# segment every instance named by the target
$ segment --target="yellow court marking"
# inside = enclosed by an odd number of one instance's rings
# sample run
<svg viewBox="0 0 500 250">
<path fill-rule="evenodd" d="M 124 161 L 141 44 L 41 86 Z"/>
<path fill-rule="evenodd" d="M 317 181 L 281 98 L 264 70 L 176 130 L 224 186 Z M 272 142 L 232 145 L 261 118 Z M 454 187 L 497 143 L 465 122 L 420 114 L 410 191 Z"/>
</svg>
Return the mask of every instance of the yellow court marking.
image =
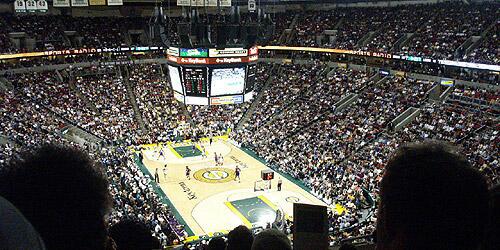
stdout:
<svg viewBox="0 0 500 250">
<path fill-rule="evenodd" d="M 276 210 L 274 211 L 278 210 L 278 207 L 265 197 L 266 196 L 261 195 L 256 198 L 259 198 L 261 200 L 274 210 Z"/>
<path fill-rule="evenodd" d="M 168 143 L 168 147 L 171 151 L 177 158 L 182 159 L 183 157 L 169 144 Z"/>
<path fill-rule="evenodd" d="M 248 228 L 252 228 L 252 223 L 242 214 L 234 207 L 232 203 L 228 202 L 225 202 L 225 204 L 233 213 L 237 215 L 240 219 Z"/>
<path fill-rule="evenodd" d="M 203 153 L 203 150 L 199 144 L 196 144 L 196 148 L 200 150 L 199 151 Z M 205 155 L 208 155 L 208 151 L 205 151 Z"/>
</svg>

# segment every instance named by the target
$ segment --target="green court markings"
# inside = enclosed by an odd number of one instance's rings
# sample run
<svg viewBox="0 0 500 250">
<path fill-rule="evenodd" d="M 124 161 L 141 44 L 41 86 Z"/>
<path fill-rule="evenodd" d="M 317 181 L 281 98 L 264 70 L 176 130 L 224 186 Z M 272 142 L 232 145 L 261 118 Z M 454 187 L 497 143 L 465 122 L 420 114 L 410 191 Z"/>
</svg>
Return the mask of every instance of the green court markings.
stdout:
<svg viewBox="0 0 500 250">
<path fill-rule="evenodd" d="M 183 158 L 201 156 L 202 154 L 202 153 L 199 148 L 195 147 L 193 150 L 193 148 L 190 144 L 189 146 L 185 146 L 173 147 L 174 150 Z"/>
<path fill-rule="evenodd" d="M 232 212 L 236 214 L 242 221 L 247 227 L 251 228 L 254 223 L 262 221 L 267 221 L 271 218 L 275 216 L 276 212 L 276 206 L 273 204 L 263 196 L 254 197 L 228 202 L 226 204 Z"/>
</svg>

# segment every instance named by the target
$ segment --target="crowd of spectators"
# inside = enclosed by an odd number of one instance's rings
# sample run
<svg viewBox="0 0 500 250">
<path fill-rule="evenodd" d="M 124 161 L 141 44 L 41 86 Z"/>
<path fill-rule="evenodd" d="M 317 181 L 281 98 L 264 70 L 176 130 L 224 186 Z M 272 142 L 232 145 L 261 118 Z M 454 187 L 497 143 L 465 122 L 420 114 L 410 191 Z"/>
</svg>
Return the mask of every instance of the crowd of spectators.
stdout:
<svg viewBox="0 0 500 250">
<path fill-rule="evenodd" d="M 440 3 L 435 5 L 402 6 L 383 8 L 339 8 L 328 11 L 309 11 L 302 14 L 294 28 L 295 36 L 287 45 L 322 47 L 328 47 L 340 49 L 360 49 L 379 52 L 390 52 L 443 59 L 463 59 L 455 57 L 455 52 L 470 36 L 479 36 L 498 20 L 498 3 L 476 4 Z M 469 55 L 465 54 L 463 58 L 468 61 L 495 64 L 498 59 L 498 28 L 498 23 L 479 44 Z M 402 47 L 395 47 L 396 43 L 400 38 L 402 43 L 408 34 L 414 34 Z M 361 39 L 370 34 L 370 32 L 374 32 L 373 36 L 368 36 L 364 43 Z M 325 31 L 329 31 L 328 35 Z"/>
<path fill-rule="evenodd" d="M 2 124 L 0 131 L 2 142 L 0 148 L 2 153 L 0 159 L 0 170 L 11 161 L 19 158 L 21 152 L 36 148 L 42 143 L 49 143 L 72 146 L 86 151 L 97 161 L 101 162 L 105 169 L 110 184 L 110 191 L 113 198 L 113 209 L 108 221 L 110 226 L 126 218 L 132 218 L 145 224 L 161 242 L 163 246 L 177 244 L 186 236 L 182 227 L 173 216 L 170 209 L 163 203 L 151 184 L 151 178 L 143 173 L 136 164 L 132 154 L 124 147 L 110 147 L 97 148 L 84 144 L 78 144 L 66 138 L 63 134 L 62 130 L 71 124 L 59 117 L 55 110 L 67 100 L 69 94 L 61 95 L 62 88 L 53 88 L 54 83 L 50 82 L 50 77 L 45 75 L 42 81 L 35 81 L 38 86 L 47 85 L 48 89 L 40 88 L 43 93 L 35 98 L 26 96 L 32 92 L 21 87 L 10 91 L 0 92 L 0 117 Z M 51 99 L 60 98 L 59 104 L 51 100 L 44 104 L 37 104 L 46 93 L 48 98 L 50 89 L 53 90 Z M 68 110 L 76 107 L 66 106 Z M 25 88 L 33 87 L 28 83 Z"/>
<path fill-rule="evenodd" d="M 447 103 L 429 104 L 425 102 L 427 91 L 437 83 L 390 75 L 379 82 L 366 73 L 340 68 L 331 68 L 316 61 L 309 65 L 282 65 L 275 75 L 271 73 L 272 64 L 259 64 L 254 95 L 261 95 L 246 123 L 231 135 L 236 141 L 251 148 L 277 169 L 303 181 L 314 194 L 329 204 L 339 204 L 348 210 L 341 214 L 330 212 L 330 230 L 336 232 L 332 240 L 337 242 L 343 238 L 368 234 L 374 230 L 376 216 L 367 217 L 367 193 L 376 200 L 379 192 L 378 185 L 389 156 L 398 146 L 407 142 L 434 139 L 446 141 L 459 145 L 470 161 L 487 177 L 490 184 L 498 182 L 499 161 L 497 156 L 499 137 L 495 113 L 466 103 L 463 99 L 491 106 L 498 104 L 498 94 L 494 91 L 456 86 Z M 76 145 L 63 137 L 60 131 L 67 126 L 76 125 L 104 139 L 123 140 L 127 146 L 146 141 L 169 140 L 183 124 L 193 122 L 192 129 L 206 135 L 226 132 L 228 128 L 234 129 L 251 104 L 202 107 L 189 107 L 184 116 L 181 105 L 175 101 L 164 72 L 159 64 L 118 66 L 96 66 L 58 71 L 36 72 L 8 76 L 14 86 L 13 90 L 0 92 L 0 117 L 2 124 L 0 136 L 12 143 L 1 144 L 0 167 L 16 155 L 19 148 L 29 148 L 42 142 Z M 105 166 L 114 203 L 114 209 L 110 218 L 110 224 L 118 223 L 123 218 L 133 217 L 145 223 L 158 239 L 165 245 L 177 243 L 186 236 L 182 226 L 176 221 L 170 210 L 156 193 L 149 177 L 141 171 L 125 148 L 108 146 L 95 151 L 85 145 L 79 145 Z M 410 107 L 421 108 L 421 114 L 400 131 L 387 131 L 388 123 Z M 336 110 L 335 103 L 348 94 L 358 94 L 358 100 L 345 110 Z M 135 98 L 139 113 L 148 131 L 141 131 L 130 98 Z"/>
<path fill-rule="evenodd" d="M 270 82 L 267 87 L 262 90 L 259 106 L 255 107 L 249 119 L 250 123 L 243 124 L 243 132 L 241 134 L 242 137 L 247 137 L 251 136 L 273 116 L 279 113 L 301 95 L 299 94 L 315 83 L 316 78 L 324 68 L 319 63 L 315 63 L 311 65 L 282 65 L 278 74 L 271 76 Z"/>
<path fill-rule="evenodd" d="M 500 104 L 499 106 L 500 96 L 497 90 L 491 89 L 485 89 L 473 87 L 465 86 L 456 86 L 451 94 L 447 100 L 448 103 L 453 103 L 462 105 L 477 109 L 496 115 L 500 114 Z"/>
<path fill-rule="evenodd" d="M 445 2 L 431 5 L 414 5 L 380 8 L 336 8 L 331 10 L 277 13 L 269 14 L 275 25 L 275 31 L 268 40 L 271 45 L 285 45 L 330 47 L 341 49 L 360 49 L 381 52 L 390 52 L 443 59 L 458 59 L 473 62 L 494 64 L 498 63 L 498 3 L 467 4 L 463 3 L 449 3 Z M 87 47 L 116 47 L 127 44 L 146 45 L 128 35 L 128 30 L 138 29 L 144 30 L 148 21 L 145 17 L 74 17 L 66 15 L 23 15 L 1 14 L 0 22 L 0 52 L 5 53 L 26 51 L 24 44 L 21 49 L 15 49 L 10 40 L 9 32 L 25 32 L 27 37 L 35 39 L 35 50 L 48 50 Z M 181 17 L 169 17 L 166 23 L 172 44 L 178 44 L 177 24 L 188 20 Z M 492 27 L 471 51 L 460 50 L 458 54 L 455 53 L 466 40 L 473 36 L 481 36 L 491 25 Z M 292 28 L 291 41 L 279 41 L 286 28 Z M 397 41 L 404 38 L 409 34 L 413 34 L 410 39 L 400 46 L 395 47 Z M 295 16 L 299 17 L 295 26 L 290 27 Z M 200 21 L 208 19 L 201 14 Z M 75 34 L 64 32 L 75 30 Z M 332 31 L 327 36 L 324 31 Z M 211 21 L 218 20 L 212 16 Z M 246 22 L 244 17 L 241 22 Z M 361 41 L 366 36 L 366 41 Z"/>
<path fill-rule="evenodd" d="M 161 66 L 157 64 L 133 64 L 128 66 L 129 74 L 129 81 L 136 97 L 138 107 L 147 130 L 148 130 L 148 135 L 145 142 L 150 143 L 160 141 L 166 141 L 174 135 L 174 132 L 181 124 L 187 121 L 178 102 L 174 97 L 173 93 L 162 72 Z"/>
<path fill-rule="evenodd" d="M 6 163 L 19 152 L 19 147 L 28 148 L 32 147 L 40 142 L 65 143 L 69 143 L 65 139 L 61 137 L 58 130 L 62 129 L 65 125 L 64 121 L 50 114 L 41 106 L 32 102 L 23 96 L 18 94 L 13 91 L 0 92 L 0 118 L 2 125 L 0 128 L 0 135 L 3 140 L 11 143 L 2 144 L 0 160 L 1 165 Z"/>
<path fill-rule="evenodd" d="M 75 83 L 76 87 L 82 94 L 95 108 L 99 116 L 99 120 L 104 122 L 105 126 L 93 126 L 92 130 L 101 137 L 106 139 L 127 141 L 128 144 L 135 142 L 138 128 L 138 123 L 134 116 L 134 111 L 131 104 L 129 95 L 122 77 L 116 67 L 112 66 L 96 66 L 89 69 L 76 69 L 73 73 L 75 76 Z"/>
<path fill-rule="evenodd" d="M 481 41 L 477 47 L 472 50 L 470 54 L 466 54 L 463 59 L 472 62 L 490 64 L 500 64 L 500 52 L 498 42 L 500 38 L 500 20 L 497 20 L 492 30 L 490 30 L 486 37 Z"/>
<path fill-rule="evenodd" d="M 403 52 L 411 55 L 422 56 L 427 56 L 433 58 L 450 59 L 454 59 L 455 51 L 470 37 L 474 35 L 477 36 L 494 22 L 498 16 L 497 9 L 493 7 L 496 5 L 483 5 L 471 6 L 463 4 L 447 4 L 440 8 L 433 10 L 432 15 L 416 33 L 415 37 L 406 45 L 402 49 Z M 458 20 L 456 17 L 460 17 Z"/>
<path fill-rule="evenodd" d="M 0 23 L 5 24 L 0 27 L 0 35 L 2 44 L 0 52 L 4 53 L 13 52 L 26 52 L 28 48 L 23 46 L 19 49 L 16 49 L 9 39 L 9 33 L 14 32 L 24 32 L 27 38 L 31 38 L 35 40 L 34 49 L 38 51 L 67 49 L 74 48 L 111 48 L 118 47 L 126 43 L 124 32 L 128 32 L 128 29 L 144 29 L 147 19 L 134 17 L 121 18 L 117 17 L 74 17 L 66 15 L 22 15 L 2 14 L 0 17 Z M 64 32 L 69 30 L 69 34 Z"/>
<path fill-rule="evenodd" d="M 135 161 L 134 155 L 128 149 L 119 147 L 119 148 L 104 149 L 97 153 L 98 158 L 104 167 L 110 183 L 110 192 L 114 202 L 114 208 L 109 217 L 109 221 L 110 225 L 116 224 L 125 218 L 132 218 L 146 224 L 155 237 L 159 239 L 163 246 L 180 244 L 180 240 L 187 236 L 183 225 L 178 223 L 168 205 L 164 204 L 160 197 L 154 190 L 152 181 L 150 176 L 146 175 L 140 170 Z"/>
<path fill-rule="evenodd" d="M 427 92 L 435 83 L 407 78 L 391 77 L 379 83 L 367 82 L 370 76 L 364 73 L 340 69 L 336 69 L 327 77 L 317 79 L 317 83 L 309 86 L 302 96 L 284 112 L 270 119 L 268 123 L 251 130 L 251 125 L 245 126 L 234 136 L 237 140 L 255 151 L 278 169 L 302 181 L 311 188 L 312 192 L 329 204 L 340 204 L 353 212 L 340 214 L 331 213 L 330 220 L 332 226 L 331 230 L 338 233 L 332 240 L 345 237 L 367 234 L 373 230 L 373 222 L 362 221 L 367 218 L 360 208 L 366 206 L 366 199 L 362 189 L 368 190 L 375 198 L 377 183 L 381 176 L 385 153 L 389 152 L 397 146 L 397 142 L 390 138 L 377 138 L 386 128 L 390 122 L 409 107 L 419 107 L 426 97 Z M 359 100 L 347 109 L 336 113 L 333 105 L 340 97 L 349 92 L 359 94 Z M 333 96 L 332 101 L 322 102 L 320 96 Z M 257 114 L 256 121 L 264 119 Z M 304 108 L 316 104 L 309 109 Z M 333 85 L 329 91 L 329 84 Z M 262 102 L 263 106 L 269 105 Z"/>
</svg>

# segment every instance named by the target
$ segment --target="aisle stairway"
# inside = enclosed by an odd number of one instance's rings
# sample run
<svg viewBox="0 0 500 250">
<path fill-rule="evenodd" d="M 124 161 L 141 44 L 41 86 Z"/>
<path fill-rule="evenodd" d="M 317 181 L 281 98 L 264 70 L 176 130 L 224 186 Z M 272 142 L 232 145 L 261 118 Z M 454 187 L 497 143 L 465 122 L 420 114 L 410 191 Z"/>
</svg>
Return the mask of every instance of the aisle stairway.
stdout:
<svg viewBox="0 0 500 250">
<path fill-rule="evenodd" d="M 75 83 L 75 75 L 74 77 L 72 70 L 69 74 L 67 81 L 71 91 L 73 91 L 85 104 L 88 108 L 98 114 L 100 113 L 96 106 L 91 102 L 89 100 L 77 87 Z"/>
<path fill-rule="evenodd" d="M 143 119 L 136 100 L 137 100 L 129 80 L 130 72 L 127 65 L 126 67 L 126 65 L 122 67 L 118 67 L 118 69 L 122 78 L 127 91 L 127 95 L 132 106 L 134 113 L 135 118 L 138 123 L 141 130 L 143 134 L 147 133 L 148 132 Z"/>
</svg>

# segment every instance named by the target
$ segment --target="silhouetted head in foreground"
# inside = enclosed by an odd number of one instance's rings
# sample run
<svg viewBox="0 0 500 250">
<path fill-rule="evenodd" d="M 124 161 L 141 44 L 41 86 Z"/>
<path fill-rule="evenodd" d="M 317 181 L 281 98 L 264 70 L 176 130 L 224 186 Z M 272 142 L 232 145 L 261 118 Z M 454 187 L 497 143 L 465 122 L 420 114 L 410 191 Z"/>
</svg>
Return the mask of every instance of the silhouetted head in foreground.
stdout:
<svg viewBox="0 0 500 250">
<path fill-rule="evenodd" d="M 131 219 L 125 219 L 112 226 L 109 230 L 110 237 L 113 239 L 117 246 L 117 250 L 149 250 L 153 249 L 153 243 L 155 242 L 155 238 L 152 235 L 151 231 L 142 223 L 138 221 Z"/>
<path fill-rule="evenodd" d="M 292 250 L 290 241 L 286 235 L 282 232 L 278 230 L 274 229 L 269 229 L 261 232 L 262 233 L 257 234 L 255 238 L 251 249 L 254 250 Z"/>
<path fill-rule="evenodd" d="M 436 142 L 411 144 L 400 147 L 388 162 L 384 176 L 380 184 L 380 193 L 381 199 L 377 224 L 377 249 L 477 249 L 483 237 L 488 213 L 488 193 L 486 181 L 480 173 L 471 167 L 467 161 L 447 146 Z"/>
<path fill-rule="evenodd" d="M 47 249 L 101 249 L 105 248 L 106 234 L 105 216 L 110 210 L 110 198 L 107 179 L 96 164 L 84 153 L 76 149 L 50 145 L 46 145 L 31 153 L 26 153 L 22 160 L 12 163 L 0 172 L 0 195 L 16 206 L 40 234 Z"/>
<path fill-rule="evenodd" d="M 251 249 L 254 238 L 252 232 L 247 227 L 240 225 L 229 232 L 228 236 L 227 245 L 227 250 L 249 250 Z"/>
<path fill-rule="evenodd" d="M 208 246 L 208 250 L 225 250 L 226 248 L 226 244 L 225 240 L 221 237 L 215 237 L 217 238 L 212 238 L 209 242 Z"/>
<path fill-rule="evenodd" d="M 495 185 L 490 191 L 490 208 L 489 219 L 487 227 L 485 240 L 481 250 L 496 250 L 500 245 L 500 184 Z"/>
</svg>

